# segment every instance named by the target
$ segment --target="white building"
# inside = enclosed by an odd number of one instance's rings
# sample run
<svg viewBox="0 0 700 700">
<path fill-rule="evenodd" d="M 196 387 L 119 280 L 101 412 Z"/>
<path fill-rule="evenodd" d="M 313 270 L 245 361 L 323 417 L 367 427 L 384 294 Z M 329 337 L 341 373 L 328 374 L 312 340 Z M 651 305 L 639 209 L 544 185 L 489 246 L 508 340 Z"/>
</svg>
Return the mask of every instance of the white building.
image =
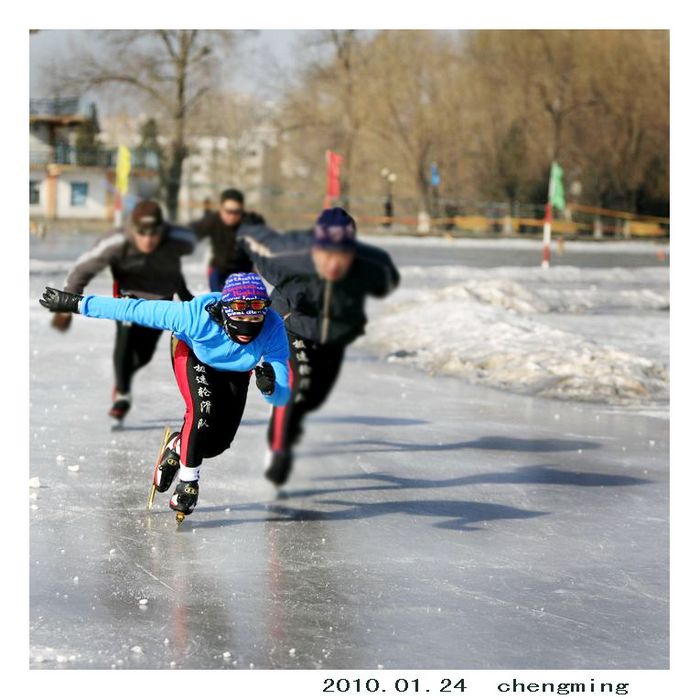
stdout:
<svg viewBox="0 0 700 700">
<path fill-rule="evenodd" d="M 235 188 L 244 192 L 247 208 L 264 211 L 279 186 L 279 148 L 276 128 L 268 124 L 261 124 L 243 132 L 235 138 L 215 135 L 193 137 L 190 141 L 190 154 L 184 162 L 180 201 L 181 216 L 185 219 L 192 219 L 200 215 L 206 199 L 216 208 L 222 189 Z"/>
<path fill-rule="evenodd" d="M 77 138 L 80 127 L 95 119 L 93 107 L 82 105 L 78 99 L 30 100 L 30 218 L 35 220 L 78 219 L 110 219 L 114 218 L 116 149 L 102 145 L 88 149 L 79 147 Z M 156 177 L 154 154 L 137 153 L 132 156 L 132 173 L 130 177 L 130 193 L 137 195 L 150 186 Z"/>
</svg>

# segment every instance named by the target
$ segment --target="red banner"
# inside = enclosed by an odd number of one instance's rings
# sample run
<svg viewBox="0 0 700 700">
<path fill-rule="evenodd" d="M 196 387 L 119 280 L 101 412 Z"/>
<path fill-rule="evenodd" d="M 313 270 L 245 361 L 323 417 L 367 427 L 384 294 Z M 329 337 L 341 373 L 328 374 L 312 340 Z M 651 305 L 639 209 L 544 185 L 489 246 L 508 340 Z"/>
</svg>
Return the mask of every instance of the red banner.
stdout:
<svg viewBox="0 0 700 700">
<path fill-rule="evenodd" d="M 340 197 L 340 166 L 343 160 L 342 156 L 329 150 L 326 150 L 327 179 L 326 202 L 329 202 L 331 199 Z"/>
</svg>

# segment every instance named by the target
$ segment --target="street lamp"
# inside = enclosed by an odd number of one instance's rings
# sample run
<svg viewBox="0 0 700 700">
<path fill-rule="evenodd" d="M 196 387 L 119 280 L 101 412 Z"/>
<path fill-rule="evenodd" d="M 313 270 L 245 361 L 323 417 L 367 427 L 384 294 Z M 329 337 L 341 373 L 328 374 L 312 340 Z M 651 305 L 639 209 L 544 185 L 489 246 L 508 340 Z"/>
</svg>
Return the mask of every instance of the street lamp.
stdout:
<svg viewBox="0 0 700 700">
<path fill-rule="evenodd" d="M 392 224 L 393 212 L 393 201 L 392 186 L 397 178 L 396 174 L 391 171 L 387 168 L 383 168 L 380 173 L 382 177 L 386 180 L 387 185 L 386 194 L 386 198 L 384 204 L 384 218 L 383 227 L 390 228 Z"/>
</svg>

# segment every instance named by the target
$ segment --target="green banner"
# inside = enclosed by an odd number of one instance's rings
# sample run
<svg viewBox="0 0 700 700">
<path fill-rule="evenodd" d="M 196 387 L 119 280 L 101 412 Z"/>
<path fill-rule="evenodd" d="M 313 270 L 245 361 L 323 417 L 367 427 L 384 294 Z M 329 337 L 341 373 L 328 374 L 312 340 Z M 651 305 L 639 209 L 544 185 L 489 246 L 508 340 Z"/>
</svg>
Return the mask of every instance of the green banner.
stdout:
<svg viewBox="0 0 700 700">
<path fill-rule="evenodd" d="M 562 168 L 558 163 L 553 162 L 551 167 L 549 189 L 550 202 L 553 207 L 562 211 L 566 208 L 565 191 L 563 177 L 564 173 Z"/>
</svg>

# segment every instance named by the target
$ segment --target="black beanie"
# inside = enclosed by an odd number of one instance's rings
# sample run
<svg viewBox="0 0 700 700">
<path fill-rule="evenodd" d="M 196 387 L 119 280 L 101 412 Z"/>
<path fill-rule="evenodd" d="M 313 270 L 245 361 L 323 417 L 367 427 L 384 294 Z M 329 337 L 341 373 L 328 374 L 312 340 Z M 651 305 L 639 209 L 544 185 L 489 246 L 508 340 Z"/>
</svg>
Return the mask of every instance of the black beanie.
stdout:
<svg viewBox="0 0 700 700">
<path fill-rule="evenodd" d="M 354 219 L 343 209 L 339 207 L 323 210 L 317 221 L 314 230 L 314 245 L 324 249 L 347 250 L 354 250 L 356 246 L 356 225 Z"/>
</svg>

